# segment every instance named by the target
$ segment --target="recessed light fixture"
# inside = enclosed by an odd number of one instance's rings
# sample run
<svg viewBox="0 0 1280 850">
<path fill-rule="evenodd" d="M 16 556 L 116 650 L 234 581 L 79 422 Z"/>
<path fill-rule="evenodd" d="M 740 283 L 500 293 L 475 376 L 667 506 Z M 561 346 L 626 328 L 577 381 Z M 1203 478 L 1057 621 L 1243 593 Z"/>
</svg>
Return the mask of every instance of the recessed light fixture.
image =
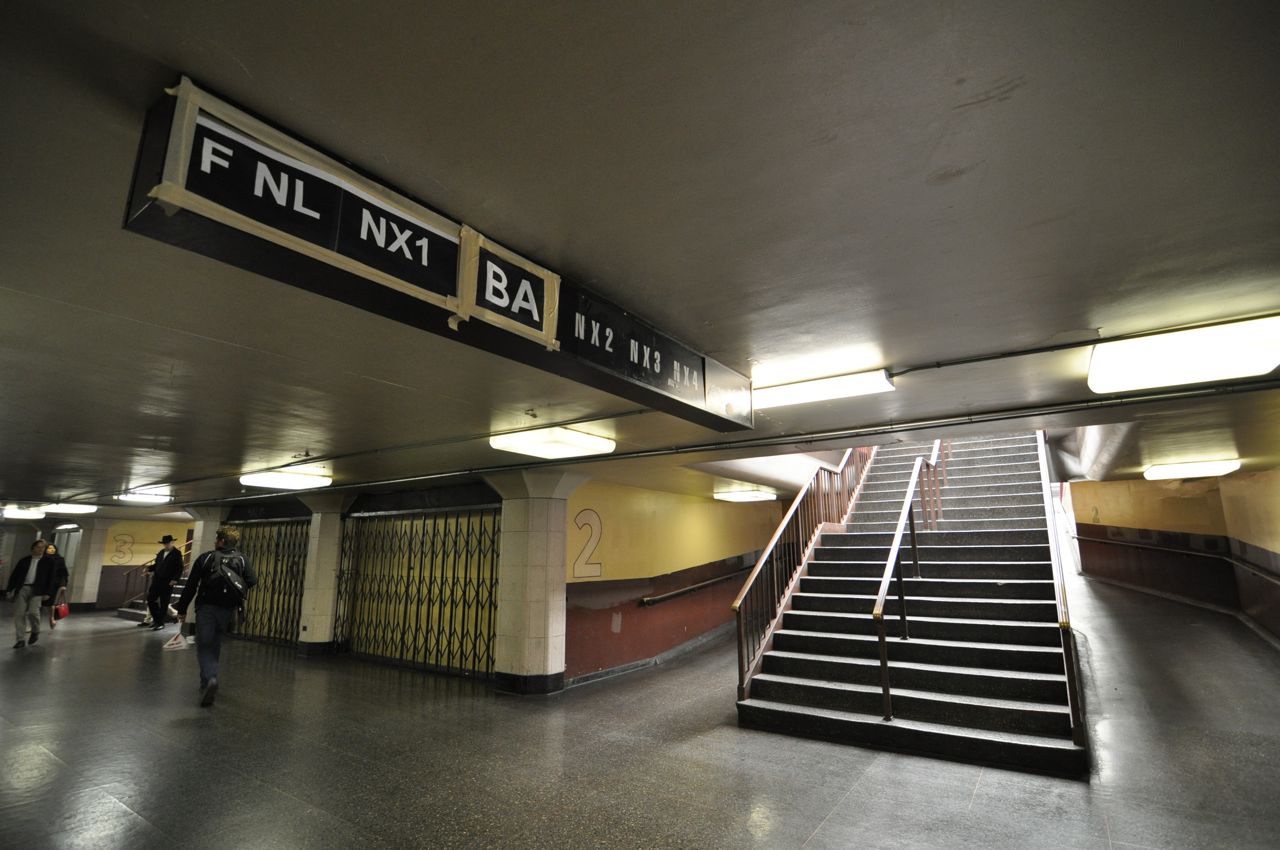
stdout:
<svg viewBox="0 0 1280 850">
<path fill-rule="evenodd" d="M 60 531 L 64 531 L 76 529 L 80 527 L 75 523 L 64 523 L 55 527 L 55 530 Z"/>
<path fill-rule="evenodd" d="M 713 496 L 717 500 L 742 503 L 751 502 L 772 501 L 777 499 L 777 494 L 772 492 L 759 490 L 739 490 L 735 491 L 714 492 Z"/>
<path fill-rule="evenodd" d="M 167 490 L 151 489 L 147 489 L 130 491 L 117 495 L 116 499 L 122 501 L 143 504 L 160 504 L 169 502 L 173 498 Z"/>
<path fill-rule="evenodd" d="M 39 509 L 47 513 L 68 514 L 72 514 L 76 515 L 93 513 L 98 510 L 98 506 L 94 505 L 63 503 L 50 504 L 44 505 Z"/>
<path fill-rule="evenodd" d="M 37 508 L 23 508 L 15 504 L 5 505 L 3 512 L 3 517 L 7 519 L 16 520 L 34 520 L 43 519 L 45 515 L 44 511 Z"/>
<path fill-rule="evenodd" d="M 1200 477 L 1222 476 L 1232 473 L 1240 468 L 1242 462 L 1238 459 L 1151 465 L 1142 473 L 1147 480 L 1159 480 L 1193 478 Z"/>
<path fill-rule="evenodd" d="M 1280 365 L 1280 316 L 1256 320 L 1244 321 L 1104 343 L 1094 347 L 1089 369 L 1088 385 L 1092 391 L 1099 394 L 1234 379 L 1267 374 Z"/>
<path fill-rule="evenodd" d="M 274 489 L 298 490 L 328 487 L 332 484 L 332 477 L 318 473 L 290 471 L 269 471 L 243 475 L 238 479 L 242 485 Z"/>
<path fill-rule="evenodd" d="M 614 440 L 558 426 L 545 428 L 490 436 L 489 443 L 492 448 L 546 459 L 558 459 L 612 453 L 616 445 Z"/>
<path fill-rule="evenodd" d="M 752 396 L 753 406 L 757 410 L 892 391 L 896 388 L 886 370 L 880 370 L 841 375 L 757 388 L 753 388 Z"/>
</svg>

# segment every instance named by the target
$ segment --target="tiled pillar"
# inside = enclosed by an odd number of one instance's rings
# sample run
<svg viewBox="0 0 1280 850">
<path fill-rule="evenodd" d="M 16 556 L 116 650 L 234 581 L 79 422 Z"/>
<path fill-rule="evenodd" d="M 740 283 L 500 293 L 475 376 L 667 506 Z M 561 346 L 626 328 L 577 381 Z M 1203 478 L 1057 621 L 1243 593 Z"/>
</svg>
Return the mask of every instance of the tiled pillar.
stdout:
<svg viewBox="0 0 1280 850">
<path fill-rule="evenodd" d="M 544 694 L 558 691 L 564 688 L 566 596 L 565 550 L 567 499 L 572 491 L 587 479 L 580 474 L 529 471 L 490 477 L 489 482 L 503 497 L 499 551 L 498 602 L 495 655 L 496 681 L 500 690 L 523 694 Z"/>
<path fill-rule="evenodd" d="M 215 548 L 217 530 L 229 513 L 229 508 L 218 506 L 184 506 L 185 512 L 195 520 L 189 561 L 187 565 L 188 571 L 193 567 L 198 556 Z M 191 637 L 195 632 L 196 613 L 195 605 L 191 603 L 182 627 L 182 633 Z M 172 601 L 176 604 L 178 597 L 175 595 Z"/>
<path fill-rule="evenodd" d="M 7 581 L 10 572 L 17 560 L 29 553 L 29 548 L 36 538 L 29 534 L 26 526 L 5 525 L 0 540 L 0 581 Z M 6 610 L 0 607 L 0 611 Z"/>
<path fill-rule="evenodd" d="M 303 593 L 298 640 L 298 652 L 303 655 L 327 654 L 334 650 L 334 631 L 342 539 L 342 513 L 351 505 L 354 495 L 334 493 L 305 495 L 299 498 L 313 511 L 309 529 L 308 551 L 304 574 Z"/>
<path fill-rule="evenodd" d="M 67 600 L 74 610 L 91 610 L 96 607 L 104 553 L 109 541 L 109 534 L 112 521 L 99 519 L 78 519 L 77 523 L 81 528 L 81 537 L 69 567 L 70 576 Z"/>
</svg>

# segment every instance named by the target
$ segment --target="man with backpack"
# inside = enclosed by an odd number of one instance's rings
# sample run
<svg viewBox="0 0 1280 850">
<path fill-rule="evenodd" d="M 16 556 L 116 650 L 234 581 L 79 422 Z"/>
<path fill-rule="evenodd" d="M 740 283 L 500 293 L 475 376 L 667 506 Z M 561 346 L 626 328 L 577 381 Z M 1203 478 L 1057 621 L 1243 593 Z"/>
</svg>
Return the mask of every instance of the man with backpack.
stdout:
<svg viewBox="0 0 1280 850">
<path fill-rule="evenodd" d="M 218 666 L 222 636 L 230 632 L 235 612 L 242 604 L 248 589 L 256 584 L 257 578 L 247 558 L 237 550 L 240 537 L 239 530 L 231 526 L 220 526 L 216 533 L 215 550 L 201 554 L 192 567 L 187 583 L 175 608 L 179 616 L 179 622 L 185 622 L 185 615 L 194 596 L 197 616 L 196 627 L 197 655 L 200 669 L 201 705 L 207 707 L 213 704 L 218 688 Z"/>
</svg>

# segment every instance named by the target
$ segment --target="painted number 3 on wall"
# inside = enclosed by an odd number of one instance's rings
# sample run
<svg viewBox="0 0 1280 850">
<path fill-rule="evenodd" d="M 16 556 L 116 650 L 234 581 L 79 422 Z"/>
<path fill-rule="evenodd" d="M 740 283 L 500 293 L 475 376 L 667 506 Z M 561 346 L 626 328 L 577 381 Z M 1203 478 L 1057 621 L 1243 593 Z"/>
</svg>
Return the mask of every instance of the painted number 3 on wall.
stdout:
<svg viewBox="0 0 1280 850">
<path fill-rule="evenodd" d="M 593 509 L 585 509 L 578 512 L 574 519 L 575 526 L 579 529 L 589 528 L 588 539 L 574 562 L 573 571 L 573 577 L 596 577 L 602 575 L 602 564 L 591 560 L 602 537 L 602 523 L 600 515 Z"/>
</svg>

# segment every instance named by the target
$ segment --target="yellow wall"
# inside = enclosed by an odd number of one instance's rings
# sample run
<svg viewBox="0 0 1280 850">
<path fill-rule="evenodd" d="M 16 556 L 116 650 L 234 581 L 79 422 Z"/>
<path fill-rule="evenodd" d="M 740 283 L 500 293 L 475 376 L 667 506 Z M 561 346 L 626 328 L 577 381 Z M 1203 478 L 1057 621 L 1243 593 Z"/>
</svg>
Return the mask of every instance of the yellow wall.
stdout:
<svg viewBox="0 0 1280 850">
<path fill-rule="evenodd" d="M 1221 501 L 1229 536 L 1276 553 L 1280 553 L 1280 468 L 1263 472 L 1251 473 L 1236 473 L 1221 480 Z"/>
<path fill-rule="evenodd" d="M 1069 485 L 1076 522 L 1134 528 L 1213 535 L 1228 535 L 1228 529 L 1219 492 L 1219 478 L 1148 482 L 1144 479 L 1095 482 L 1073 482 Z"/>
<path fill-rule="evenodd" d="M 162 546 L 158 542 L 166 533 L 175 537 L 175 547 L 181 547 L 185 544 L 187 531 L 195 527 L 190 522 L 120 521 L 111 524 L 100 562 L 105 565 L 126 566 L 143 565 L 152 562 Z"/>
<path fill-rule="evenodd" d="M 779 502 L 736 504 L 591 480 L 577 489 L 568 500 L 566 548 L 566 572 L 569 582 L 645 578 L 662 575 L 764 548 L 775 530 L 784 510 Z"/>
</svg>

